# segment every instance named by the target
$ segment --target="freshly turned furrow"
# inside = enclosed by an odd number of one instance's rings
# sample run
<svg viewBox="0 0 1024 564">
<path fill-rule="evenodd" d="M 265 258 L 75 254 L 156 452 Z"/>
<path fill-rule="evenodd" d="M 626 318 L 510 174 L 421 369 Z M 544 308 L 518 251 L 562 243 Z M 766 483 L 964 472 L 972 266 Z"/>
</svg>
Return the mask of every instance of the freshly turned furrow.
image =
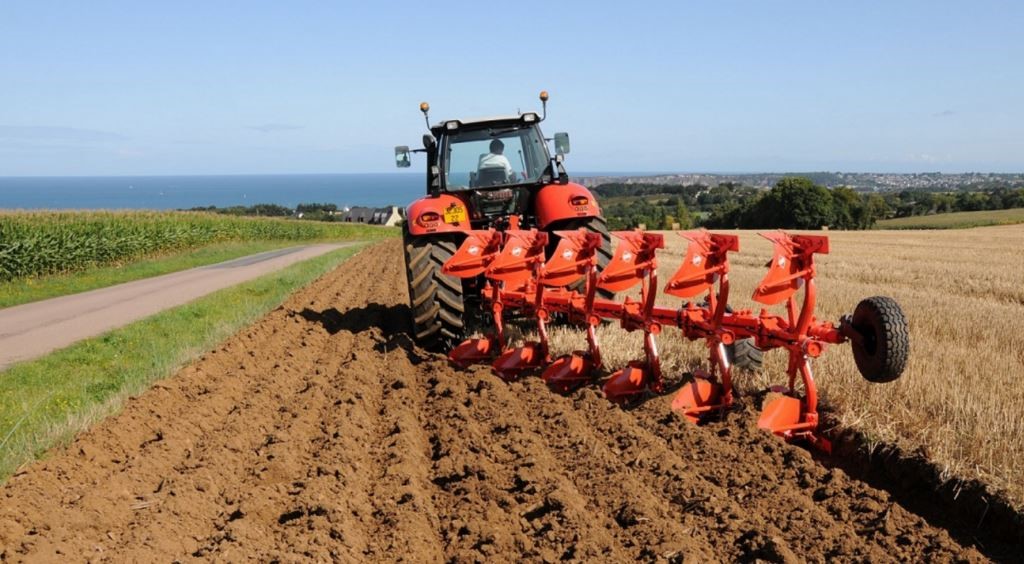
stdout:
<svg viewBox="0 0 1024 564">
<path fill-rule="evenodd" d="M 592 513 L 590 505 L 566 471 L 548 452 L 545 440 L 530 428 L 513 393 L 487 375 L 446 374 L 447 368 L 429 382 L 436 411 L 449 416 L 429 426 L 432 435 L 435 481 L 441 488 L 451 524 L 446 531 L 451 545 L 448 556 L 460 560 L 518 554 L 528 559 L 557 560 L 562 558 L 583 560 L 602 559 L 623 561 L 631 558 L 630 554 L 603 529 L 601 517 Z M 482 528 L 474 512 L 484 512 L 490 526 Z"/>
<path fill-rule="evenodd" d="M 665 415 L 666 404 L 651 402 L 634 413 L 636 425 L 672 452 L 689 453 L 699 466 L 700 476 L 705 482 L 722 486 L 728 499 L 737 501 L 743 514 L 760 516 L 757 526 L 741 532 L 740 539 L 755 536 L 766 530 L 775 535 L 795 553 L 812 560 L 830 560 L 840 557 L 863 558 L 874 561 L 889 559 L 912 560 L 923 557 L 941 559 L 962 550 L 945 531 L 928 526 L 924 520 L 895 504 L 887 493 L 850 479 L 840 471 L 827 469 L 814 461 L 809 452 L 778 440 L 755 427 L 757 413 L 744 403 L 726 420 L 695 428 Z M 663 477 L 665 491 L 675 499 L 684 480 L 671 474 Z M 977 553 L 966 551 L 961 556 L 969 560 L 980 558 Z"/>
<path fill-rule="evenodd" d="M 371 496 L 375 509 L 373 516 L 379 532 L 380 551 L 375 556 L 391 560 L 403 557 L 423 561 L 438 561 L 442 559 L 441 542 L 436 533 L 439 527 L 436 510 L 428 493 L 432 488 L 427 470 L 429 466 L 429 444 L 419 416 L 424 394 L 422 389 L 407 382 L 410 364 L 400 350 L 386 355 L 389 361 L 377 364 L 377 369 L 368 373 L 370 384 L 381 396 L 377 408 L 374 442 L 369 445 L 373 456 L 376 475 L 371 486 Z"/>
<path fill-rule="evenodd" d="M 650 559 L 683 556 L 703 561 L 714 557 L 714 553 L 700 547 L 711 546 L 707 531 L 690 526 L 671 508 L 671 499 L 645 475 L 634 470 L 642 459 L 661 454 L 649 451 L 633 452 L 630 446 L 635 440 L 628 429 L 619 427 L 620 418 L 630 416 L 601 398 L 588 405 L 568 399 L 553 400 L 544 396 L 550 393 L 537 379 L 528 379 L 518 385 L 523 412 L 535 414 L 531 419 L 537 433 L 546 437 L 547 449 L 592 502 L 608 528 L 621 545 L 629 549 L 635 559 Z M 582 392 L 593 397 L 592 391 Z"/>
<path fill-rule="evenodd" d="M 257 351 L 283 340 L 276 336 L 268 342 L 247 334 L 240 337 L 238 347 L 227 346 L 211 356 L 206 369 L 192 368 L 181 378 L 157 385 L 152 394 L 155 400 L 140 413 L 129 405 L 128 416 L 117 426 L 103 426 L 85 435 L 72 471 L 60 471 L 73 502 L 67 506 L 75 512 L 101 512 L 104 516 L 103 529 L 98 523 L 58 519 L 57 523 L 79 525 L 86 530 L 67 530 L 43 537 L 41 543 L 60 538 L 62 532 L 71 540 L 85 532 L 110 537 L 104 529 L 126 528 L 134 536 L 125 540 L 148 542 L 148 538 L 169 538 L 180 549 L 189 552 L 198 548 L 195 533 L 172 534 L 181 520 L 214 520 L 223 510 L 221 503 L 210 495 L 223 485 L 229 487 L 235 476 L 232 466 L 246 466 L 246 458 L 252 458 L 253 444 L 239 444 L 234 422 L 254 412 L 273 412 L 274 399 L 261 394 L 261 380 L 237 378 L 253 362 L 251 357 L 220 362 L 218 357 L 233 356 L 242 350 Z M 250 443 L 264 439 L 258 435 L 242 435 Z M 82 474 L 91 476 L 88 485 L 81 488 Z M 82 469 L 83 462 L 91 467 Z"/>
<path fill-rule="evenodd" d="M 234 560 L 415 562 L 553 561 L 878 561 L 908 559 L 979 561 L 982 556 L 889 501 L 889 495 L 820 465 L 805 453 L 755 429 L 756 414 L 745 403 L 727 420 L 696 428 L 670 415 L 665 397 L 626 412 L 613 407 L 590 388 L 564 398 L 552 393 L 534 376 L 506 385 L 483 367 L 462 371 L 411 344 L 400 245 L 390 241 L 364 251 L 198 361 L 128 403 L 124 411 L 80 435 L 72 445 L 25 469 L 0 489 L 0 560 L 58 560 L 70 556 L 106 561 Z"/>
</svg>

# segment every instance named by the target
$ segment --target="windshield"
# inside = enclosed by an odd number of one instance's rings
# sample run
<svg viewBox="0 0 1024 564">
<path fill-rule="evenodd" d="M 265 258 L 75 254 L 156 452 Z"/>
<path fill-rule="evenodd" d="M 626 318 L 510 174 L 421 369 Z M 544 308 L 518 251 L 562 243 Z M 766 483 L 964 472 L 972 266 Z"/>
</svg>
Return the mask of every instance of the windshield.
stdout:
<svg viewBox="0 0 1024 564">
<path fill-rule="evenodd" d="M 447 135 L 445 170 L 447 190 L 460 190 L 534 182 L 540 178 L 548 163 L 543 139 L 537 127 L 523 125 L 509 125 L 509 126 L 459 131 Z"/>
</svg>

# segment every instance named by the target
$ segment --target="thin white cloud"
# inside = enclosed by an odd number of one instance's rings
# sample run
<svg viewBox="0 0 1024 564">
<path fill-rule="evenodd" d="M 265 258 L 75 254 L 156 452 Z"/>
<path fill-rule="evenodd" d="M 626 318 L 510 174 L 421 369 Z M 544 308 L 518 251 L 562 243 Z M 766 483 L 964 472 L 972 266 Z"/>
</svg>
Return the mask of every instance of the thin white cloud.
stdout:
<svg viewBox="0 0 1024 564">
<path fill-rule="evenodd" d="M 23 141 L 43 141 L 100 142 L 122 141 L 127 138 L 119 134 L 105 131 L 62 126 L 22 126 L 0 125 L 0 139 Z"/>
<path fill-rule="evenodd" d="M 266 124 L 250 126 L 248 128 L 264 133 L 273 133 L 303 129 L 303 126 L 299 125 L 274 123 L 270 123 Z"/>
<path fill-rule="evenodd" d="M 909 162 L 930 164 L 943 163 L 947 163 L 951 161 L 951 156 L 947 154 L 943 155 L 938 155 L 930 153 L 919 153 L 917 154 L 912 154 L 909 158 Z"/>
</svg>

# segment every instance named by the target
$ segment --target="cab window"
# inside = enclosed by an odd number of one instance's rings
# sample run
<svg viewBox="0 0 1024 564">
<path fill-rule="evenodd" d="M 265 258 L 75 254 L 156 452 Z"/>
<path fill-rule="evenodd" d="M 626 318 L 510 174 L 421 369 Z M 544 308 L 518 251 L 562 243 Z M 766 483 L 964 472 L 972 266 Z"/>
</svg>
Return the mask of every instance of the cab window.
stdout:
<svg viewBox="0 0 1024 564">
<path fill-rule="evenodd" d="M 542 140 L 537 129 L 531 127 L 515 126 L 511 127 L 459 131 L 447 136 L 446 159 L 446 185 L 448 190 L 462 190 L 534 182 L 541 176 L 547 164 Z"/>
</svg>

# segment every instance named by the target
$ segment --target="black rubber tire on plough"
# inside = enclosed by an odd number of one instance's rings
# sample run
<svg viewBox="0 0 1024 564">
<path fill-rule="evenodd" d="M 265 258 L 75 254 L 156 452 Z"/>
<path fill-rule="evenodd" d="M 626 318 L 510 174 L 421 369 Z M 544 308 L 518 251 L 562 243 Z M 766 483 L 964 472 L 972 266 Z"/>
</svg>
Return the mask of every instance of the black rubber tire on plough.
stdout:
<svg viewBox="0 0 1024 564">
<path fill-rule="evenodd" d="M 752 338 L 748 338 L 737 341 L 730 345 L 725 346 L 727 358 L 730 365 L 753 372 L 760 371 L 763 366 L 763 359 L 764 351 L 757 347 Z M 706 297 L 701 304 L 702 307 L 709 307 L 709 302 Z M 733 309 L 727 303 L 726 308 L 726 313 L 732 313 Z"/>
<path fill-rule="evenodd" d="M 862 300 L 855 309 L 851 323 L 862 338 L 851 342 L 855 361 L 859 371 L 866 380 L 876 383 L 884 383 L 893 381 L 900 377 L 905 368 L 909 354 L 909 331 L 906 319 L 901 309 L 895 300 L 888 297 L 876 296 Z"/>
<path fill-rule="evenodd" d="M 419 345 L 429 350 L 445 352 L 465 338 L 463 286 L 459 278 L 443 274 L 441 267 L 457 250 L 460 241 L 450 236 L 411 236 L 406 231 L 403 235 L 404 252 L 412 322 L 413 337 Z"/>
<path fill-rule="evenodd" d="M 731 345 L 726 345 L 726 352 L 732 365 L 739 368 L 755 372 L 760 371 L 763 365 L 763 357 L 764 351 L 757 347 L 752 338 L 738 340 Z"/>
<path fill-rule="evenodd" d="M 604 218 L 600 217 L 589 217 L 587 218 L 571 219 L 546 228 L 550 232 L 562 230 L 569 231 L 583 228 L 601 235 L 604 241 L 597 253 L 599 273 L 609 263 L 612 257 L 612 247 L 611 236 Z M 548 256 L 553 251 L 558 242 L 558 236 L 551 236 L 551 241 L 548 248 Z M 586 281 L 581 279 L 578 283 L 568 286 L 572 290 L 582 291 Z M 609 299 L 614 298 L 614 293 L 599 289 L 597 296 Z"/>
</svg>

